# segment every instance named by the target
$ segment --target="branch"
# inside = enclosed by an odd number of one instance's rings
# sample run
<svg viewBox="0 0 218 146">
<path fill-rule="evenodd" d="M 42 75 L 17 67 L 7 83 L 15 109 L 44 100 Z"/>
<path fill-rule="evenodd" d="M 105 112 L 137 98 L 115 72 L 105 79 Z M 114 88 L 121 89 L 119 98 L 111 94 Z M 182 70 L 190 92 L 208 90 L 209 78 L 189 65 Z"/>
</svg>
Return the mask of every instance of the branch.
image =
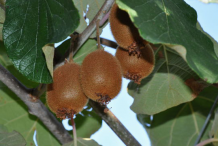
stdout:
<svg viewBox="0 0 218 146">
<path fill-rule="evenodd" d="M 218 139 L 213 138 L 205 140 L 195 146 L 205 146 L 207 144 L 214 142 L 218 142 Z"/>
<path fill-rule="evenodd" d="M 43 123 L 60 142 L 62 144 L 68 143 L 68 142 L 72 141 L 72 137 L 70 135 L 65 129 L 63 126 L 56 118 L 44 105 L 40 100 L 38 100 L 35 102 L 33 102 L 31 96 L 32 98 L 33 89 L 29 89 L 27 88 L 23 85 L 8 71 L 1 65 L 0 66 L 0 81 L 1 81 L 11 90 L 28 106 L 30 115 L 31 114 L 34 115 L 40 119 Z"/>
<path fill-rule="evenodd" d="M 208 115 L 204 124 L 198 137 L 197 138 L 196 142 L 195 140 L 195 145 L 197 145 L 205 131 L 206 128 L 208 124 L 213 112 L 215 109 L 216 105 L 218 102 L 218 94 L 212 106 Z"/>
<path fill-rule="evenodd" d="M 96 22 L 99 18 L 101 20 L 106 14 L 110 9 L 114 2 L 114 0 L 106 0 L 102 7 L 101 8 L 98 12 L 97 14 L 91 22 L 86 28 L 79 36 L 78 41 L 76 48 L 74 52 L 75 55 L 76 53 L 89 37 L 93 32 L 96 28 Z"/>
<path fill-rule="evenodd" d="M 124 126 L 116 117 L 109 109 L 105 112 L 105 107 L 103 107 L 98 103 L 91 100 L 90 99 L 89 104 L 94 110 L 108 125 L 116 134 L 127 146 L 141 146 L 138 142 Z"/>
</svg>

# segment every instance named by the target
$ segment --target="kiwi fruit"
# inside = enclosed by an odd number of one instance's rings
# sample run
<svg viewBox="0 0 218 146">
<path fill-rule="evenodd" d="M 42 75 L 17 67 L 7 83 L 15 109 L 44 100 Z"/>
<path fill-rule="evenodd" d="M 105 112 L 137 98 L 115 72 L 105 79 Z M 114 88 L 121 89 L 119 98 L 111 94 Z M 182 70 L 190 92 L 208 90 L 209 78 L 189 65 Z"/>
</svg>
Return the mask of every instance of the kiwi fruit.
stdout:
<svg viewBox="0 0 218 146">
<path fill-rule="evenodd" d="M 140 84 L 141 80 L 151 74 L 152 70 L 153 72 L 155 62 L 155 58 L 154 53 L 152 47 L 145 46 L 147 47 L 140 49 L 141 54 L 140 57 L 132 56 L 134 55 L 129 55 L 128 51 L 125 50 L 119 46 L 118 47 L 116 53 L 116 57 L 119 61 L 121 65 L 122 69 L 123 76 L 126 78 L 133 80 L 135 83 Z"/>
<path fill-rule="evenodd" d="M 47 94 L 46 98 L 47 100 L 47 104 L 52 112 L 54 112 L 58 118 L 64 119 L 73 115 L 83 110 L 83 107 L 87 104 L 88 100 L 86 96 L 83 92 L 80 83 L 80 70 L 81 66 L 75 63 L 71 62 L 65 62 L 65 64 L 64 65 L 59 67 L 54 71 L 53 76 L 53 83 L 47 85 Z"/>
<path fill-rule="evenodd" d="M 111 10 L 109 20 L 112 33 L 119 46 L 123 48 L 124 49 L 129 50 L 129 54 L 136 54 L 140 53 L 137 51 L 142 47 L 140 46 L 144 46 L 144 43 L 142 42 L 147 42 L 141 38 L 139 34 L 138 30 L 134 25 L 130 19 L 130 18 L 127 12 L 120 9 L 119 8 L 117 4 L 116 3 L 112 6 Z"/>
<path fill-rule="evenodd" d="M 93 100 L 98 102 L 103 105 L 105 105 L 118 94 L 121 88 L 122 80 L 122 74 L 121 67 L 118 60 L 112 55 L 110 53 L 106 52 L 102 49 L 99 49 L 87 55 L 84 60 L 81 67 L 81 71 L 80 75 L 81 83 L 83 90 L 87 97 Z"/>
</svg>

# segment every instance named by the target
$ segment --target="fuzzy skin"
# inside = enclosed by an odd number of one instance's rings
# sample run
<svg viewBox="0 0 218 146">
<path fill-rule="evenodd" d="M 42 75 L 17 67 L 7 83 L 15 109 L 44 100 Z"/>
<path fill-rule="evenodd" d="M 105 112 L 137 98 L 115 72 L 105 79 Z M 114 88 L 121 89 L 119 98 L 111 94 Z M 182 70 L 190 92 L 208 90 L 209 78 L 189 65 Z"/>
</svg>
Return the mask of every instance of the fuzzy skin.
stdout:
<svg viewBox="0 0 218 146">
<path fill-rule="evenodd" d="M 116 3 L 112 6 L 111 10 L 109 20 L 112 33 L 119 46 L 120 46 L 125 49 L 128 49 L 128 45 L 129 46 L 134 42 L 142 42 L 142 38 L 141 38 L 137 29 L 132 22 L 129 17 L 128 13 L 118 8 L 118 6 Z"/>
<path fill-rule="evenodd" d="M 155 58 L 154 53 L 152 48 L 148 47 L 141 49 L 141 55 L 139 58 L 135 55 L 136 56 L 130 55 L 129 55 L 128 51 L 125 50 L 120 47 L 118 47 L 116 53 L 116 57 L 119 61 L 121 65 L 123 74 L 124 76 L 128 73 L 135 75 L 140 75 L 141 77 L 139 81 L 144 78 L 151 74 L 152 70 L 153 72 L 155 62 Z"/>
<path fill-rule="evenodd" d="M 118 94 L 121 88 L 122 80 L 122 74 L 121 67 L 117 59 L 109 53 L 104 51 L 104 50 L 99 49 L 95 51 L 86 56 L 82 64 L 80 78 L 81 76 L 81 82 L 83 90 L 86 95 L 86 96 L 95 101 L 99 99 L 101 98 L 95 94 L 99 93 L 103 95 L 107 95 L 112 99 Z"/>
<path fill-rule="evenodd" d="M 83 107 L 87 104 L 88 100 L 88 99 L 83 92 L 81 87 L 79 78 L 80 68 L 81 68 L 78 64 L 72 63 L 67 63 L 64 65 L 59 67 L 54 71 L 53 78 L 53 83 L 48 85 L 47 88 L 47 93 L 46 100 L 47 98 L 47 103 L 52 112 L 56 113 L 58 109 L 60 109 L 65 108 L 69 110 L 74 110 L 75 114 L 83 110 Z"/>
</svg>

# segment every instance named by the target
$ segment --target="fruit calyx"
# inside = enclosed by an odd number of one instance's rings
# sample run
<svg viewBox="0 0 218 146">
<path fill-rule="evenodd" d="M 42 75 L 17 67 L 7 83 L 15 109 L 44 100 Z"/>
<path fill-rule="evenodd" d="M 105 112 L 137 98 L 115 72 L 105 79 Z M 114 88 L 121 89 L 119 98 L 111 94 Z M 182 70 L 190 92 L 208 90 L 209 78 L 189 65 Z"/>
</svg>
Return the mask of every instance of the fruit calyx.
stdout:
<svg viewBox="0 0 218 146">
<path fill-rule="evenodd" d="M 69 118 L 73 117 L 74 113 L 76 113 L 72 110 L 67 109 L 69 108 L 60 108 L 62 109 L 58 109 L 56 113 L 57 118 L 60 118 L 62 121 L 62 119 L 66 119 L 68 117 Z"/>
<path fill-rule="evenodd" d="M 96 93 L 97 96 L 101 98 L 100 99 L 95 100 L 100 103 L 102 106 L 106 106 L 111 100 L 111 98 L 107 95 L 103 95 L 100 93 Z"/>
<path fill-rule="evenodd" d="M 143 43 L 147 41 L 136 41 L 138 42 L 134 41 L 129 47 L 128 45 L 128 51 L 129 55 L 133 55 L 134 57 L 136 54 L 139 59 L 141 55 L 141 49 L 147 48 L 146 47 L 145 45 L 147 45 Z"/>
<path fill-rule="evenodd" d="M 138 74 L 128 72 L 123 76 L 126 78 L 134 81 L 135 83 L 140 84 L 140 83 L 142 76 Z"/>
</svg>

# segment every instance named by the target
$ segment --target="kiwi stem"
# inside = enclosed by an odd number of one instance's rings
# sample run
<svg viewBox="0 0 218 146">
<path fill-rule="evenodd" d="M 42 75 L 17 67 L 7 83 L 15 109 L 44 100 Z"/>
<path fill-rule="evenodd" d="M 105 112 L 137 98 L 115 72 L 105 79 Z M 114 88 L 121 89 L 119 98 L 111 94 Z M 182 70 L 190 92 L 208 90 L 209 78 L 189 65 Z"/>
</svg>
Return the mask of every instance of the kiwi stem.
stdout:
<svg viewBox="0 0 218 146">
<path fill-rule="evenodd" d="M 117 118 L 109 109 L 105 109 L 108 107 L 102 106 L 98 103 L 91 100 L 89 100 L 89 104 L 93 109 L 107 124 L 115 133 L 125 144 L 125 145 L 130 146 L 141 146 L 140 144 L 131 134 Z"/>
<path fill-rule="evenodd" d="M 114 0 L 106 0 L 100 9 L 97 14 L 87 27 L 79 36 L 78 43 L 75 49 L 74 54 L 75 54 L 90 36 L 96 28 L 96 20 L 99 19 L 101 20 L 106 14 L 110 9 L 112 6 L 114 2 Z"/>
<path fill-rule="evenodd" d="M 96 34 L 98 46 L 98 49 L 102 48 L 100 46 L 100 38 L 99 25 L 100 20 L 99 18 L 96 22 Z"/>
<path fill-rule="evenodd" d="M 108 19 L 110 15 L 110 10 L 101 20 L 99 26 L 101 27 Z"/>
<path fill-rule="evenodd" d="M 76 128 L 75 123 L 73 117 L 73 113 L 71 116 L 71 121 L 73 128 L 73 136 L 74 142 L 74 146 L 77 146 L 77 139 Z"/>
<path fill-rule="evenodd" d="M 72 34 L 71 36 L 70 34 L 71 40 L 71 42 L 69 52 L 69 62 L 73 62 L 73 57 L 74 49 L 76 45 L 77 37 L 78 39 L 78 34 Z"/>
<path fill-rule="evenodd" d="M 38 84 L 40 85 L 36 88 L 32 90 L 32 94 L 30 94 L 31 100 L 31 101 L 35 102 L 40 99 L 40 97 L 46 90 L 46 84 Z"/>
</svg>

